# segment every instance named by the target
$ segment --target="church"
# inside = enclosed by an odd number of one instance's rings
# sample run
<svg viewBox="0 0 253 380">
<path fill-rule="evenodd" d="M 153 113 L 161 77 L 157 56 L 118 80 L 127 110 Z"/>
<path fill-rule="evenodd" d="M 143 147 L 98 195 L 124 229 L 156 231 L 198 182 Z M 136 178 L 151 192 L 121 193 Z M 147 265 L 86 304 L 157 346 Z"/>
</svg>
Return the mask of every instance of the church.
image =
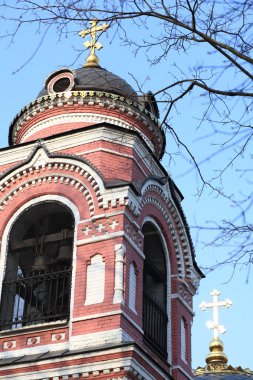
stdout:
<svg viewBox="0 0 253 380">
<path fill-rule="evenodd" d="M 83 67 L 76 69 L 65 67 L 49 74 L 37 98 L 22 109 L 14 119 L 9 130 L 9 146 L 0 150 L 0 209 L 1 259 L 0 282 L 1 289 L 0 312 L 0 379 L 55 380 L 90 379 L 118 380 L 125 379 L 162 380 L 167 379 L 184 380 L 193 379 L 191 361 L 191 327 L 194 314 L 192 301 L 203 275 L 197 265 L 187 222 L 181 204 L 182 194 L 161 163 L 166 144 L 165 134 L 159 124 L 159 110 L 152 91 L 140 96 L 131 86 L 118 76 L 102 68 L 95 53 L 101 46 L 96 37 L 96 32 L 106 30 L 107 24 L 99 26 L 96 21 L 91 21 L 91 28 L 79 34 L 92 39 L 84 44 L 91 50 Z"/>
</svg>

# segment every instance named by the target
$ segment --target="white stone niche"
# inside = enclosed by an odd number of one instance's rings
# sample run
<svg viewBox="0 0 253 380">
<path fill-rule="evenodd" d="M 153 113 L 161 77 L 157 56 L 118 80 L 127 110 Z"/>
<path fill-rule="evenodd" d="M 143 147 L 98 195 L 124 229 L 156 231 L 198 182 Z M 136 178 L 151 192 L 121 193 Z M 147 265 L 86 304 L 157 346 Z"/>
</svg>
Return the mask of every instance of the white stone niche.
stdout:
<svg viewBox="0 0 253 380">
<path fill-rule="evenodd" d="M 87 271 L 86 292 L 85 305 L 90 305 L 104 302 L 105 282 L 105 263 L 101 254 L 96 254 L 91 258 L 90 263 L 87 267 Z"/>
</svg>

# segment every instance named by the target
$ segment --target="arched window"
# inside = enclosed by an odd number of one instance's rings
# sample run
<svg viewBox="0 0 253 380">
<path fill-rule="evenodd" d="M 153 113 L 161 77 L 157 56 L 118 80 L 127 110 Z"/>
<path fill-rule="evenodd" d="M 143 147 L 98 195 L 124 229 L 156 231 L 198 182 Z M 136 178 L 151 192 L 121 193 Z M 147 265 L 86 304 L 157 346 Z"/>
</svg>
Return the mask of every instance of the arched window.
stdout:
<svg viewBox="0 0 253 380">
<path fill-rule="evenodd" d="M 145 223 L 143 228 L 144 240 L 144 253 L 145 257 L 143 279 L 143 327 L 145 339 L 157 349 L 162 355 L 167 355 L 167 325 L 168 321 L 167 312 L 167 277 L 165 255 L 159 232 L 151 222 Z"/>
<path fill-rule="evenodd" d="M 68 319 L 69 313 L 73 242 L 74 218 L 69 209 L 62 204 L 55 202 L 43 202 L 31 207 L 22 213 L 12 226 L 9 236 L 7 252 L 6 268 L 2 288 L 0 316 L 0 330 L 10 329 L 42 323 Z"/>
</svg>

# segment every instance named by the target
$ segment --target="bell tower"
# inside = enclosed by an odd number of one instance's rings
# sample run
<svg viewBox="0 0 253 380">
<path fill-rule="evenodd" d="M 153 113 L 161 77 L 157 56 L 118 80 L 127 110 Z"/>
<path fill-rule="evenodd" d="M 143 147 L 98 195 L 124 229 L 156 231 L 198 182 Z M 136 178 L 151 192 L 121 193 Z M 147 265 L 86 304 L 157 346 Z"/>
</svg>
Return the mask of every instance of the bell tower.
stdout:
<svg viewBox="0 0 253 380">
<path fill-rule="evenodd" d="M 188 227 L 181 207 L 182 195 L 160 162 L 165 148 L 165 135 L 159 124 L 158 106 L 152 92 L 139 96 L 131 86 L 118 76 L 100 67 L 94 50 L 102 48 L 96 39 L 96 30 L 105 30 L 108 26 L 99 27 L 94 20 L 91 30 L 81 32 L 82 37 L 91 34 L 93 40 L 85 45 L 92 49 L 83 68 L 63 68 L 49 75 L 39 96 L 20 111 L 10 126 L 9 147 L 0 150 L 0 234 L 1 238 L 0 279 L 1 292 L 0 309 L 0 379 L 33 379 L 56 380 L 79 379 L 139 379 L 152 380 L 172 379 L 184 380 L 192 378 L 191 361 L 191 324 L 193 316 L 192 301 L 202 274 L 196 264 Z"/>
</svg>

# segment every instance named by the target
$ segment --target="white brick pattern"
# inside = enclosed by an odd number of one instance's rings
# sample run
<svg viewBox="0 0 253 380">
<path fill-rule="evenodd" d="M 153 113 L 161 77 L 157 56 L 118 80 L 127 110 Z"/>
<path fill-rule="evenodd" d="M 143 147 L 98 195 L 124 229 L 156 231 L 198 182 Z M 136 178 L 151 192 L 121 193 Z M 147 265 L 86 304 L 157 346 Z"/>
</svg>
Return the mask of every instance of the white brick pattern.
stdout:
<svg viewBox="0 0 253 380">
<path fill-rule="evenodd" d="M 87 271 L 86 296 L 85 305 L 88 305 L 100 303 L 104 301 L 105 281 L 105 264 L 101 254 L 97 254 L 91 258 L 91 262 L 89 266 L 88 264 Z"/>
</svg>

